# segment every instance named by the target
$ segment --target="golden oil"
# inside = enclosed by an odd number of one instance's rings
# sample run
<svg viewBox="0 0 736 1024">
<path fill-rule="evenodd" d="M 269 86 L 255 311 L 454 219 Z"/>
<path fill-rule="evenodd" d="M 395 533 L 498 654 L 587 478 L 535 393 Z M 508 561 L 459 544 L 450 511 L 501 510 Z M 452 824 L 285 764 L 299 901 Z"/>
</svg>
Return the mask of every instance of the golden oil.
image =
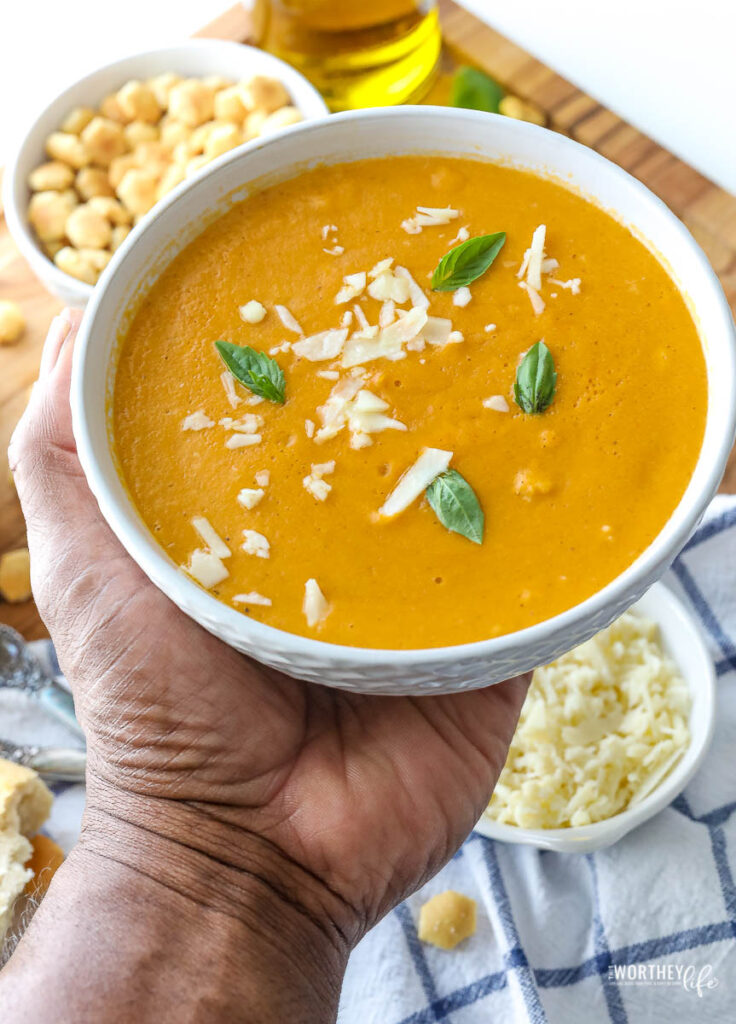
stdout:
<svg viewBox="0 0 736 1024">
<path fill-rule="evenodd" d="M 441 37 L 435 0 L 270 0 L 255 0 L 254 24 L 257 43 L 297 68 L 315 85 L 333 111 L 418 101 L 430 87 L 437 69 L 441 50 Z"/>
</svg>

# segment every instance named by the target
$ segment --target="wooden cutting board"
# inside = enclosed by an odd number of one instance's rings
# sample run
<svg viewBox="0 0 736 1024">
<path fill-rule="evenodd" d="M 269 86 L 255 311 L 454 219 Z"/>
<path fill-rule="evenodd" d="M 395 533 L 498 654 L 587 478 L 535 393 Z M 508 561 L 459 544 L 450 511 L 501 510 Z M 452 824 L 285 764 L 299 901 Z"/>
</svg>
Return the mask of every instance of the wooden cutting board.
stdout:
<svg viewBox="0 0 736 1024">
<path fill-rule="evenodd" d="M 472 63 L 486 70 L 511 92 L 536 104 L 546 113 L 549 126 L 597 150 L 641 180 L 681 218 L 704 249 L 722 283 L 732 309 L 736 313 L 736 198 L 625 122 L 517 46 L 450 0 L 439 0 L 445 44 L 442 72 L 425 102 L 446 103 L 451 70 L 460 63 Z M 0 214 L 0 298 L 11 298 L 20 303 L 28 320 L 27 334 L 15 347 L 0 348 L 0 451 L 4 452 L 13 428 L 25 407 L 29 386 L 35 381 L 45 330 L 61 304 L 46 292 L 17 252 Z M 25 544 L 25 525 L 9 476 L 0 467 L 0 553 Z M 238 3 L 196 34 L 203 37 L 248 41 L 251 25 L 245 9 Z M 32 601 L 22 605 L 0 604 L 0 621 L 16 626 L 28 639 L 46 635 Z M 736 494 L 736 452 L 733 453 L 720 490 Z"/>
</svg>

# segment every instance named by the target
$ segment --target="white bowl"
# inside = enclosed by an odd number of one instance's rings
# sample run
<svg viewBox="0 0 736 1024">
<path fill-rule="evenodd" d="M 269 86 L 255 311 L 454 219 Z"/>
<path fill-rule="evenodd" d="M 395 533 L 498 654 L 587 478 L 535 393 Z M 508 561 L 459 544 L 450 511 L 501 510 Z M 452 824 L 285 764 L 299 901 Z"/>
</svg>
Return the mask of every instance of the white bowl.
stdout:
<svg viewBox="0 0 736 1024">
<path fill-rule="evenodd" d="M 550 661 L 604 627 L 638 599 L 664 571 L 688 539 L 718 486 L 733 440 L 736 423 L 736 342 L 731 314 L 718 281 L 704 255 L 682 224 L 640 183 L 596 153 L 557 134 L 523 122 L 469 110 L 423 107 L 399 107 L 347 113 L 295 128 L 281 136 L 221 158 L 216 166 L 166 198 L 117 252 L 92 295 L 76 346 L 72 393 L 74 429 L 82 465 L 105 518 L 125 547 L 147 574 L 181 609 L 225 642 L 265 663 L 300 678 L 361 692 L 414 695 L 457 691 L 488 685 Z M 503 160 L 514 165 L 559 176 L 617 214 L 666 257 L 670 271 L 690 300 L 702 333 L 708 375 L 709 397 L 705 436 L 699 459 L 685 494 L 658 536 L 625 572 L 588 599 L 553 618 L 515 633 L 469 644 L 422 650 L 377 650 L 334 645 L 280 631 L 237 612 L 198 587 L 167 557 L 138 515 L 118 475 L 111 452 L 107 408 L 114 376 L 117 339 L 125 313 L 141 288 L 151 285 L 168 261 L 197 236 L 204 226 L 251 192 L 286 179 L 309 166 L 384 155 L 435 152 Z"/>
<path fill-rule="evenodd" d="M 716 705 L 716 679 L 713 663 L 699 625 L 685 606 L 664 584 L 656 583 L 632 609 L 658 623 L 664 647 L 678 666 L 690 691 L 692 702 L 689 724 L 691 737 L 689 746 L 673 769 L 655 789 L 639 803 L 609 818 L 587 826 L 553 829 L 527 829 L 497 822 L 485 813 L 474 828 L 481 835 L 504 842 L 522 844 L 559 852 L 588 852 L 610 846 L 671 803 L 686 786 L 700 766 L 708 750 L 714 730 Z"/>
<path fill-rule="evenodd" d="M 67 114 L 76 106 L 95 106 L 130 79 L 146 79 L 170 70 L 191 78 L 218 74 L 238 81 L 255 73 L 281 79 L 306 121 L 328 115 L 328 108 L 315 88 L 291 66 L 262 50 L 232 42 L 218 40 L 192 39 L 177 45 L 136 54 L 113 62 L 80 79 L 58 95 L 35 119 L 9 161 L 4 177 L 3 196 L 6 220 L 13 239 L 34 272 L 48 290 L 70 306 L 84 307 L 88 302 L 94 287 L 64 273 L 43 252 L 28 222 L 27 209 L 31 193 L 27 184 L 29 173 L 48 158 L 45 154 L 45 140 L 51 132 L 56 131 Z"/>
</svg>

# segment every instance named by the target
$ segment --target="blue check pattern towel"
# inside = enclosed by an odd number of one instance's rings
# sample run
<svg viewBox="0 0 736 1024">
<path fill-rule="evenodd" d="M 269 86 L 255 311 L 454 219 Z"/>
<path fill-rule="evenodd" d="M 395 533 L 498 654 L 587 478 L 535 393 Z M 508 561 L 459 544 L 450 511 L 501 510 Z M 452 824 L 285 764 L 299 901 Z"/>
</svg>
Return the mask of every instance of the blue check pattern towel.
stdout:
<svg viewBox="0 0 736 1024">
<path fill-rule="evenodd" d="M 664 1024 L 734 1024 L 736 1020 L 736 585 L 736 498 L 719 497 L 664 580 L 693 609 L 705 632 L 718 674 L 719 712 L 713 744 L 706 761 L 685 792 L 671 806 L 611 848 L 590 855 L 553 853 L 497 843 L 473 833 L 450 863 L 420 891 L 384 919 L 359 945 L 350 960 L 341 1002 L 338 1024 Z M 469 894 L 479 903 L 476 935 L 449 953 L 420 943 L 415 930 L 420 907 L 431 895 L 451 888 Z M 22 741 L 57 743 L 70 739 L 60 724 L 38 720 L 38 709 L 0 690 L 0 734 Z M 48 830 L 66 849 L 74 843 L 83 804 L 82 786 L 60 787 Z M 37 653 L 53 668 L 51 644 L 41 644 Z"/>
</svg>

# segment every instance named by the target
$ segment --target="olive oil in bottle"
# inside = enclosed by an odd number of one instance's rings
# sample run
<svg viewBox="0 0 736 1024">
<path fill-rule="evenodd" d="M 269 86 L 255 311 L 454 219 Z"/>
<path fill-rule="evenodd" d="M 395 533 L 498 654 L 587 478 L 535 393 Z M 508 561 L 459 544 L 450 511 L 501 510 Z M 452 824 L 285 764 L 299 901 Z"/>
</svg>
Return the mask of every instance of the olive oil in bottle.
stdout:
<svg viewBox="0 0 736 1024">
<path fill-rule="evenodd" d="M 439 62 L 441 39 L 436 0 L 254 0 L 254 25 L 257 43 L 294 66 L 313 82 L 333 111 L 410 102 L 420 99 L 431 86 Z"/>
</svg>

